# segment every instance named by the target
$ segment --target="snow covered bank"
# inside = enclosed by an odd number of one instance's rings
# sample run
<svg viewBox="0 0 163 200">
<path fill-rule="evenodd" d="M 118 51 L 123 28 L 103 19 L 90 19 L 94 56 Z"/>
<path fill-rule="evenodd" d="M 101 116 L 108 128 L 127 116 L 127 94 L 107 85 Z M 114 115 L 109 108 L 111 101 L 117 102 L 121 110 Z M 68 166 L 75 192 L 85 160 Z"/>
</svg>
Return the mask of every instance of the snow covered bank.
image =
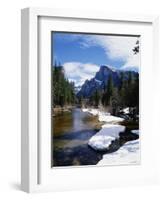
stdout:
<svg viewBox="0 0 163 200">
<path fill-rule="evenodd" d="M 140 164 L 140 148 L 139 139 L 137 140 L 129 141 L 124 145 L 117 151 L 113 153 L 109 153 L 104 155 L 103 156 L 102 160 L 99 161 L 97 165 L 119 165 L 136 164 Z"/>
<path fill-rule="evenodd" d="M 125 130 L 125 126 L 120 125 L 106 124 L 104 125 L 103 125 L 101 130 L 98 132 L 92 137 L 90 139 L 88 143 L 88 145 L 90 145 L 93 149 L 98 150 L 102 150 L 100 151 L 104 150 L 108 149 L 108 148 L 111 143 L 111 142 L 117 138 L 119 138 L 119 134 L 120 132 L 124 132 Z"/>
<path fill-rule="evenodd" d="M 84 112 L 87 112 L 91 114 L 96 116 L 97 115 L 99 114 L 99 110 L 97 109 L 92 109 L 82 108 L 83 113 Z"/>
<path fill-rule="evenodd" d="M 89 109 L 85 108 L 80 109 L 84 112 L 88 112 L 88 110 Z"/>
<path fill-rule="evenodd" d="M 84 112 L 88 112 L 93 115 L 97 116 L 98 114 L 98 118 L 100 122 L 112 123 L 116 123 L 124 121 L 124 119 L 122 118 L 110 115 L 110 113 L 104 112 L 99 111 L 98 109 L 91 109 L 83 108 L 82 111 Z"/>
<path fill-rule="evenodd" d="M 99 121 L 103 122 L 112 123 L 116 123 L 124 121 L 124 119 L 122 118 L 110 115 L 110 113 L 99 113 Z"/>
</svg>

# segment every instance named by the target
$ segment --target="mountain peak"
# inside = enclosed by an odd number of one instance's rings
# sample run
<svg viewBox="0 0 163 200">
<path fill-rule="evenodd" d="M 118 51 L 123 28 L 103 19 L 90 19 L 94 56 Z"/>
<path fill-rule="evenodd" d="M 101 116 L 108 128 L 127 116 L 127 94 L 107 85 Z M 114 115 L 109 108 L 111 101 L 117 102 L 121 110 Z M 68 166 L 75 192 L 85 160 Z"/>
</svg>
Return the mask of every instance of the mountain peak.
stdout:
<svg viewBox="0 0 163 200">
<path fill-rule="evenodd" d="M 100 68 L 101 69 L 108 69 L 109 67 L 105 65 L 101 65 Z"/>
<path fill-rule="evenodd" d="M 100 68 L 100 70 L 109 70 L 115 72 L 116 70 L 114 67 L 105 65 L 101 65 Z"/>
<path fill-rule="evenodd" d="M 112 67 L 104 65 L 101 65 L 99 70 L 92 79 L 88 80 L 87 79 L 83 85 L 82 85 L 80 90 L 77 95 L 80 96 L 84 96 L 82 97 L 86 98 L 90 97 L 96 90 L 102 90 L 107 86 L 109 78 L 111 77 L 113 81 L 114 86 L 118 88 L 121 84 L 121 77 L 119 71 L 120 73 L 120 70 L 112 68 Z M 129 77 L 129 73 L 126 71 L 121 71 L 122 74 L 123 72 L 127 80 Z M 135 72 L 130 72 L 134 75 L 136 75 Z"/>
<path fill-rule="evenodd" d="M 108 78 L 108 76 L 113 73 L 115 72 L 109 67 L 105 65 L 101 65 L 100 70 L 96 73 L 95 78 L 98 80 L 102 81 L 104 79 Z"/>
</svg>

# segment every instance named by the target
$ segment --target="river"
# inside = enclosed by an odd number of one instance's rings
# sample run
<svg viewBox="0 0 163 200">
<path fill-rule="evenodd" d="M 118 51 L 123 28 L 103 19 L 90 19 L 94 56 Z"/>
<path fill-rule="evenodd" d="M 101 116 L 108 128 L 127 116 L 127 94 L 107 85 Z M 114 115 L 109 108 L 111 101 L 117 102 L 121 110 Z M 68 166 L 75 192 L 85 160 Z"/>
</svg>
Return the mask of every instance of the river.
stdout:
<svg viewBox="0 0 163 200">
<path fill-rule="evenodd" d="M 94 150 L 88 146 L 88 141 L 95 133 L 101 129 L 102 123 L 98 121 L 98 117 L 94 116 L 87 112 L 82 112 L 80 108 L 76 108 L 69 112 L 64 112 L 57 116 L 53 117 L 53 138 L 52 151 L 53 151 L 52 158 L 52 167 L 58 166 L 57 167 L 61 166 L 90 165 L 95 165 L 101 160 L 103 155 L 103 154 L 107 152 L 99 152 Z M 116 151 L 123 145 L 128 141 L 132 140 L 137 139 L 138 136 L 136 136 L 129 131 L 135 128 L 138 129 L 137 124 L 134 128 L 132 124 L 125 124 L 126 128 L 126 131 L 120 134 L 120 138 L 114 142 L 108 152 L 109 153 Z"/>
<path fill-rule="evenodd" d="M 61 114 L 53 118 L 53 156 L 52 158 L 53 162 L 53 166 L 61 166 L 84 165 L 95 165 L 102 158 L 102 154 L 98 152 L 95 151 L 88 146 L 88 140 L 100 129 L 101 125 L 101 123 L 99 122 L 97 117 L 85 112 L 82 112 L 81 109 L 77 108 L 72 110 L 72 112 L 64 112 Z"/>
</svg>

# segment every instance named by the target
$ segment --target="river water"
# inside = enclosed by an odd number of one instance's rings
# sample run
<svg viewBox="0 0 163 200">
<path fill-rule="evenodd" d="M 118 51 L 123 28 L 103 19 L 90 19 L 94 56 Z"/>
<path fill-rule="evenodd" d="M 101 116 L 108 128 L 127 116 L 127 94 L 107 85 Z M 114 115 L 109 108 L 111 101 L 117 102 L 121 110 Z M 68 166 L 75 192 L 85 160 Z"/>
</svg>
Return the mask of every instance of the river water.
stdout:
<svg viewBox="0 0 163 200">
<path fill-rule="evenodd" d="M 86 112 L 82 112 L 80 108 L 76 108 L 69 112 L 64 112 L 58 115 L 53 118 L 53 128 L 52 161 L 52 166 L 72 166 L 79 165 L 77 166 L 84 165 L 95 165 L 101 160 L 103 155 L 105 152 L 99 152 L 94 150 L 88 146 L 88 142 L 91 137 L 98 132 L 101 128 L 102 123 L 98 121 L 98 117 Z M 135 127 L 131 124 L 125 124 L 126 128 L 125 132 L 120 133 L 120 138 L 115 140 L 112 144 L 110 148 L 107 153 L 111 153 L 116 151 L 128 141 L 138 139 L 138 136 L 131 133 L 131 130 L 138 129 L 138 126 Z"/>
<path fill-rule="evenodd" d="M 53 166 L 62 166 L 85 165 L 95 165 L 102 158 L 102 154 L 93 150 L 93 149 L 88 146 L 88 140 L 100 129 L 101 125 L 101 123 L 99 122 L 97 117 L 85 112 L 82 112 L 81 109 L 76 108 L 71 111 L 73 112 L 63 112 L 63 113 L 59 115 L 54 117 L 53 122 L 53 156 L 52 158 L 53 162 Z"/>
</svg>

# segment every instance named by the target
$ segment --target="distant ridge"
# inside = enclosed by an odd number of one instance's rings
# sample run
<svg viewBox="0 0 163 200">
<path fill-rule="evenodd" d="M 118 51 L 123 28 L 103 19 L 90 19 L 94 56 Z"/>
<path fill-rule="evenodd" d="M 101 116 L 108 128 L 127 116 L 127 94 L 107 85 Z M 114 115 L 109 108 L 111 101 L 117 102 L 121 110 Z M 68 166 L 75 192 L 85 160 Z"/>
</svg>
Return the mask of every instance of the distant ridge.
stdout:
<svg viewBox="0 0 163 200">
<path fill-rule="evenodd" d="M 77 96 L 79 97 L 81 96 L 85 98 L 89 98 L 96 90 L 102 90 L 107 86 L 108 80 L 111 77 L 113 81 L 114 86 L 116 87 L 120 87 L 122 83 L 121 79 L 122 75 L 126 80 L 128 79 L 130 74 L 133 76 L 137 76 L 138 74 L 139 73 L 134 71 L 128 70 L 122 70 L 113 68 L 105 65 L 101 65 L 99 70 L 92 79 L 88 80 L 85 81 L 83 85 L 82 85 L 80 90 L 78 91 Z"/>
</svg>

